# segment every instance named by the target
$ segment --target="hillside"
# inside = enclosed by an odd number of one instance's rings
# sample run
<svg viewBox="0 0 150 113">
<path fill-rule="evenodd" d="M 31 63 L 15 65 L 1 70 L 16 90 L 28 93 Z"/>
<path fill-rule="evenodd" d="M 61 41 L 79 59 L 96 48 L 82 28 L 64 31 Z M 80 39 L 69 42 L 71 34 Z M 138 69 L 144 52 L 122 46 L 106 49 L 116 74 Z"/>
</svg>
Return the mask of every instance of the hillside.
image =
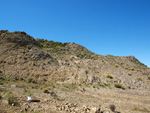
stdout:
<svg viewBox="0 0 150 113">
<path fill-rule="evenodd" d="M 95 54 L 90 51 L 82 46 L 74 43 L 64 43 L 49 41 L 41 39 L 36 39 L 36 40 L 32 37 L 23 32 L 15 32 L 11 33 L 6 31 L 1 31 L 0 38 L 1 40 L 0 45 L 1 49 L 0 53 L 1 55 L 0 60 L 1 64 L 0 69 L 3 75 L 7 77 L 20 79 L 32 78 L 36 77 L 36 80 L 45 83 L 44 79 L 51 82 L 60 82 L 79 83 L 77 84 L 84 83 L 102 83 L 100 84 L 107 83 L 112 85 L 118 83 L 122 84 L 125 88 L 148 88 L 148 82 L 149 82 L 148 78 L 150 74 L 150 69 L 140 62 L 134 56 L 120 57 L 110 55 L 104 56 Z"/>
<path fill-rule="evenodd" d="M 42 39 L 35 39 L 31 36 L 23 32 L 19 32 L 17 31 L 13 32 L 9 32 L 6 30 L 1 30 L 0 33 L 0 76 L 1 80 L 2 90 L 5 84 L 5 82 L 8 83 L 29 84 L 31 85 L 34 84 L 38 90 L 43 88 L 52 87 L 54 88 L 58 86 L 61 87 L 70 88 L 74 90 L 79 89 L 83 91 L 83 93 L 86 88 L 87 92 L 86 96 L 87 95 L 91 95 L 90 93 L 96 88 L 105 88 L 102 90 L 109 90 L 105 92 L 110 92 L 110 90 L 146 90 L 150 91 L 150 69 L 133 56 L 127 56 L 123 57 L 108 55 L 105 56 L 96 54 L 90 51 L 84 47 L 78 44 L 74 43 L 65 43 L 50 41 Z M 76 87 L 83 86 L 83 88 L 78 88 Z M 62 92 L 60 91 L 58 87 L 57 92 Z M 67 95 L 73 95 L 71 92 Z M 90 91 L 89 87 L 92 87 L 91 91 Z M 118 93 L 115 91 L 114 95 Z M 130 93 L 133 94 L 134 92 Z"/>
<path fill-rule="evenodd" d="M 110 55 L 104 56 L 95 54 L 90 51 L 82 46 L 74 43 L 63 43 L 50 41 L 39 39 L 37 39 L 38 43 L 42 46 L 44 50 L 50 54 L 59 62 L 59 66 L 61 66 L 61 68 L 65 68 L 65 69 L 68 73 L 64 79 L 66 78 L 67 82 L 74 83 L 102 83 L 114 84 L 118 83 L 123 85 L 124 87 L 129 88 L 148 88 L 146 84 L 149 82 L 148 78 L 150 74 L 149 68 L 136 59 L 134 56 L 120 57 Z M 66 74 L 62 74 L 62 76 L 64 75 Z M 65 82 L 66 80 L 62 81 Z"/>
</svg>

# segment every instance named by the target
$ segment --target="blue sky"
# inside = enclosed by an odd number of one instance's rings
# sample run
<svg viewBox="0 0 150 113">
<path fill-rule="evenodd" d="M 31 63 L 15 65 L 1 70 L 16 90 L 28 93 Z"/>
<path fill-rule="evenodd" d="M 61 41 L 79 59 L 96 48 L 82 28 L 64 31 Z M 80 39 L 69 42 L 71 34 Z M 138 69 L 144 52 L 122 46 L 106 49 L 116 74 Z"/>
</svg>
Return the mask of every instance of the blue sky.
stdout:
<svg viewBox="0 0 150 113">
<path fill-rule="evenodd" d="M 0 9 L 1 13 L 0 18 L 0 29 L 6 29 L 12 32 L 15 31 L 24 31 L 36 38 L 42 38 L 55 41 L 64 42 L 74 42 L 80 44 L 95 53 L 102 55 L 106 55 L 108 54 L 118 56 L 126 56 L 133 55 L 143 63 L 150 67 L 150 14 L 150 0 L 0 0 Z"/>
</svg>

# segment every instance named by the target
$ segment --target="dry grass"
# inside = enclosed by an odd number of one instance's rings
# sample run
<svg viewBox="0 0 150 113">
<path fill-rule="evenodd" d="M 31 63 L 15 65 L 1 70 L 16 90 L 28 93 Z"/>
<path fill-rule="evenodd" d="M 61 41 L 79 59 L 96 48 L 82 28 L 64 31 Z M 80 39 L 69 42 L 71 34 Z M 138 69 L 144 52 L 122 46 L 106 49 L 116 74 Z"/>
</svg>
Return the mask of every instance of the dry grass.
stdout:
<svg viewBox="0 0 150 113">
<path fill-rule="evenodd" d="M 50 104 L 53 106 L 55 106 L 55 103 L 53 103 L 50 101 L 49 102 L 51 103 L 49 103 L 46 101 L 45 103 L 42 101 L 49 100 L 50 100 L 55 101 L 58 103 L 65 103 L 69 102 L 74 103 L 78 103 L 81 108 L 83 105 L 93 107 L 100 105 L 101 105 L 103 110 L 108 110 L 110 104 L 114 104 L 116 106 L 116 110 L 114 111 L 119 111 L 123 113 L 148 113 L 150 110 L 150 92 L 145 90 L 130 90 L 114 89 L 102 88 L 100 85 L 99 88 L 85 87 L 87 86 L 82 84 L 82 87 L 80 87 L 76 88 L 75 86 L 71 84 L 58 84 L 60 85 L 55 84 L 55 88 L 50 88 L 49 91 L 51 92 L 55 92 L 55 94 L 54 96 L 49 93 L 44 93 L 43 90 L 31 88 L 28 88 L 24 94 L 24 87 L 16 87 L 15 84 L 18 84 L 18 86 L 20 85 L 19 81 L 14 83 L 12 81 L 11 86 L 13 86 L 14 87 L 4 86 L 7 87 L 7 91 L 11 91 L 17 98 L 17 95 L 21 96 L 18 101 L 22 107 L 23 103 L 25 103 L 26 97 L 30 95 L 28 94 L 33 94 L 30 96 L 38 98 L 41 100 L 40 106 L 41 104 L 41 109 L 49 110 L 48 109 L 48 105 Z M 33 109 L 35 109 L 38 105 L 38 104 L 34 106 L 29 106 Z M 55 109 L 51 108 L 52 111 L 55 111 Z M 26 82 L 25 84 L 24 82 L 24 86 L 27 86 Z M 82 90 L 84 87 L 85 91 L 83 92 Z M 64 89 L 68 89 L 69 90 L 64 90 Z M 7 94 L 7 93 L 8 92 L 4 93 Z"/>
</svg>

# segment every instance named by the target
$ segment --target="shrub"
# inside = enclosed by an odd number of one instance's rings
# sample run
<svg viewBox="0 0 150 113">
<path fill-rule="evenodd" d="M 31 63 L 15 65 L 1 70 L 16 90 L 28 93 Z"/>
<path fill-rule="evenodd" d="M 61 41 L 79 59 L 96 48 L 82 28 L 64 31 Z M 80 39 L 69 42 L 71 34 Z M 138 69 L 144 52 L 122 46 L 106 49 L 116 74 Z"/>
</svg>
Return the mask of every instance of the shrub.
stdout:
<svg viewBox="0 0 150 113">
<path fill-rule="evenodd" d="M 122 85 L 118 84 L 113 85 L 117 88 L 119 88 L 125 90 L 125 89 Z"/>
<path fill-rule="evenodd" d="M 114 64 L 115 67 L 118 67 L 118 64 Z"/>
<path fill-rule="evenodd" d="M 125 69 L 130 70 L 130 68 L 126 67 L 125 68 Z"/>
<path fill-rule="evenodd" d="M 17 84 L 15 84 L 15 87 L 19 87 L 19 85 Z"/>
<path fill-rule="evenodd" d="M 5 83 L 6 79 L 2 77 L 0 77 L 0 85 L 3 85 Z"/>
<path fill-rule="evenodd" d="M 107 77 L 106 78 L 114 79 L 113 78 L 110 74 L 109 74 L 105 76 Z"/>
<path fill-rule="evenodd" d="M 8 32 L 8 30 L 0 30 L 0 33 L 4 33 Z"/>
<path fill-rule="evenodd" d="M 20 34 L 27 35 L 26 32 L 23 31 L 19 33 L 22 33 Z"/>
<path fill-rule="evenodd" d="M 111 88 L 111 85 L 106 83 L 102 84 L 99 85 L 104 88 L 107 87 Z"/>
<path fill-rule="evenodd" d="M 28 82 L 31 83 L 33 79 L 31 77 L 30 79 L 29 77 Z"/>
<path fill-rule="evenodd" d="M 83 84 L 79 84 L 80 88 L 82 85 Z"/>
<path fill-rule="evenodd" d="M 27 82 L 30 83 L 35 83 L 36 85 L 37 81 L 31 78 L 29 78 Z"/>
<path fill-rule="evenodd" d="M 135 78 L 139 81 L 141 81 L 143 80 L 139 77 Z"/>
<path fill-rule="evenodd" d="M 104 83 L 104 85 L 110 88 L 111 88 L 111 84 Z"/>
<path fill-rule="evenodd" d="M 95 88 L 95 86 L 92 87 Z"/>
<path fill-rule="evenodd" d="M 131 73 L 129 72 L 128 71 L 128 75 L 131 76 Z"/>
<path fill-rule="evenodd" d="M 27 91 L 27 90 L 24 86 L 23 90 L 24 88 L 24 93 L 28 92 Z"/>
<path fill-rule="evenodd" d="M 52 88 L 56 88 L 55 85 L 52 85 Z"/>
<path fill-rule="evenodd" d="M 57 49 L 55 48 L 59 49 L 59 47 L 64 47 L 69 43 L 64 43 L 51 41 L 46 40 L 42 39 L 37 39 L 37 41 L 41 47 L 48 48 L 50 48 Z"/>
<path fill-rule="evenodd" d="M 103 58 L 101 61 L 104 62 Z"/>
<path fill-rule="evenodd" d="M 44 89 L 43 92 L 45 93 L 49 93 L 48 89 Z"/>
<path fill-rule="evenodd" d="M 8 104 L 10 105 L 19 106 L 19 103 L 18 103 L 16 98 L 13 96 L 11 94 L 8 98 Z"/>
<path fill-rule="evenodd" d="M 150 76 L 148 76 L 148 80 L 150 80 Z"/>
<path fill-rule="evenodd" d="M 134 71 L 134 68 L 130 68 L 130 70 Z"/>
</svg>

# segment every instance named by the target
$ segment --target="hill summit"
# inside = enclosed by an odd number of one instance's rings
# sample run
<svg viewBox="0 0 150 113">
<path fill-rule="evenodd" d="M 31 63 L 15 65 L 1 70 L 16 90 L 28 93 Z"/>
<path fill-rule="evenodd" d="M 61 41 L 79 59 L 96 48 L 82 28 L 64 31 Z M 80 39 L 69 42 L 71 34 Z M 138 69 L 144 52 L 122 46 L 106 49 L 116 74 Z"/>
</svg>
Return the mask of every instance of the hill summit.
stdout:
<svg viewBox="0 0 150 113">
<path fill-rule="evenodd" d="M 28 80 L 32 80 L 37 83 L 42 84 L 66 83 L 79 84 L 94 84 L 102 86 L 110 86 L 113 88 L 120 87 L 124 89 L 126 88 L 129 89 L 146 89 L 150 88 L 149 84 L 150 74 L 150 69 L 133 56 L 120 57 L 116 56 L 108 55 L 105 56 L 96 54 L 90 51 L 84 47 L 78 44 L 74 43 L 65 43 L 50 41 L 42 39 L 35 39 L 26 33 L 17 31 L 13 32 L 9 32 L 6 30 L 0 30 L 0 49 L 1 47 L 0 54 L 1 54 L 0 59 L 0 76 L 8 78 L 14 80 L 22 80 L 26 81 Z"/>
</svg>

